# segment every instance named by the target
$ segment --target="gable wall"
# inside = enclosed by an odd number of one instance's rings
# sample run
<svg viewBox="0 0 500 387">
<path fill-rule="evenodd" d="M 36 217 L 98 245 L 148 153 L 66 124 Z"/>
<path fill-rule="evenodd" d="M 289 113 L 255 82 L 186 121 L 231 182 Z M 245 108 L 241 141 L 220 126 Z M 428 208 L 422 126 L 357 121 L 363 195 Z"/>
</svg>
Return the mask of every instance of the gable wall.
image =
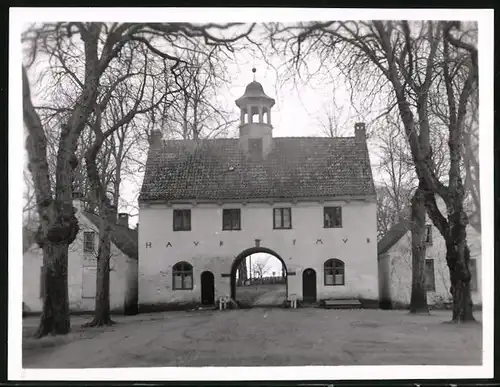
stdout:
<svg viewBox="0 0 500 387">
<path fill-rule="evenodd" d="M 95 268 L 96 262 L 92 255 L 83 252 L 83 231 L 98 231 L 96 227 L 84 216 L 80 213 L 77 205 L 78 211 L 76 215 L 79 222 L 80 230 L 74 242 L 70 245 L 68 253 L 68 286 L 70 310 L 79 311 L 93 311 L 95 306 L 95 297 L 83 297 L 83 280 L 86 271 L 91 273 L 89 281 L 95 281 L 95 271 L 90 268 Z M 23 301 L 32 312 L 38 312 L 42 310 L 42 301 L 40 297 L 40 271 L 43 264 L 43 252 L 35 243 L 23 256 Z M 112 242 L 111 247 L 112 258 L 109 266 L 115 269 L 110 272 L 110 305 L 112 309 L 122 309 L 124 303 L 128 273 L 130 269 L 137 265 L 137 261 L 131 259 L 124 255 Z M 98 246 L 98 234 L 96 234 L 96 250 Z"/>
<path fill-rule="evenodd" d="M 140 208 L 139 249 L 139 303 L 146 304 L 177 302 L 199 302 L 201 297 L 200 276 L 204 270 L 211 270 L 215 277 L 216 297 L 230 295 L 230 278 L 221 275 L 230 273 L 232 264 L 236 256 L 245 250 L 255 246 L 255 239 L 261 239 L 261 246 L 273 250 L 285 260 L 288 272 L 296 272 L 295 276 L 288 276 L 288 292 L 302 298 L 302 271 L 307 268 L 314 268 L 317 276 L 317 299 L 331 297 L 359 297 L 377 299 L 378 291 L 376 244 L 376 204 L 359 201 L 337 202 L 325 202 L 273 203 L 225 204 L 221 206 L 206 204 L 167 207 L 163 204 Z M 187 261 L 194 266 L 194 290 L 172 290 L 172 266 L 179 261 Z M 345 262 L 346 286 L 324 286 L 323 263 L 330 258 L 338 258 Z M 273 207 L 292 207 L 292 230 L 273 230 Z M 343 228 L 325 228 L 323 224 L 323 206 L 342 205 Z M 241 231 L 222 231 L 222 214 L 224 208 L 241 208 Z M 191 231 L 173 231 L 173 212 L 175 208 L 191 208 Z M 170 241 L 171 247 L 166 247 Z"/>
<path fill-rule="evenodd" d="M 380 270 L 380 282 L 386 282 L 382 286 L 387 289 L 390 294 L 389 297 L 392 301 L 404 304 L 409 304 L 411 293 L 411 284 L 412 280 L 411 271 L 411 233 L 409 230 L 387 253 L 380 257 L 379 266 Z M 444 239 L 440 234 L 437 228 L 432 225 L 432 236 L 433 242 L 431 246 L 427 246 L 426 253 L 426 258 L 434 260 L 435 292 L 427 292 L 428 304 L 434 304 L 447 299 L 451 296 L 449 292 L 450 287 L 449 270 L 446 263 L 446 248 Z M 467 226 L 467 233 L 468 244 L 471 252 L 471 259 L 476 259 L 477 271 L 478 290 L 472 292 L 472 299 L 475 304 L 481 304 L 481 244 L 480 235 L 471 226 Z M 432 224 L 428 217 L 426 224 Z M 385 271 L 381 271 L 383 267 Z"/>
</svg>

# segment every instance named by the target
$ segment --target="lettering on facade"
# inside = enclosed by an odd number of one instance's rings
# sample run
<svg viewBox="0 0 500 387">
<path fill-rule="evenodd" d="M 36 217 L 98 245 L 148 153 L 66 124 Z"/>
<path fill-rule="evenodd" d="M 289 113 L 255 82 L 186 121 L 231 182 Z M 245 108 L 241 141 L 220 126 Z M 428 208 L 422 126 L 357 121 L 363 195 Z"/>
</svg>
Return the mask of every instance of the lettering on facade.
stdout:
<svg viewBox="0 0 500 387">
<path fill-rule="evenodd" d="M 222 273 L 221 276 L 222 278 L 226 278 L 231 277 L 231 274 L 229 273 Z"/>
<path fill-rule="evenodd" d="M 199 242 L 200 241 L 195 241 L 193 242 L 195 246 L 198 246 Z"/>
<path fill-rule="evenodd" d="M 260 247 L 260 244 L 261 240 L 259 239 L 255 239 L 255 245 L 256 247 Z"/>
<path fill-rule="evenodd" d="M 344 238 L 341 240 L 345 243 L 349 240 L 346 238 Z"/>
<path fill-rule="evenodd" d="M 223 241 L 220 241 L 219 246 L 223 246 Z"/>
<path fill-rule="evenodd" d="M 288 273 L 287 271 L 287 276 L 295 276 L 296 274 L 297 273 L 293 271 L 289 271 Z"/>
<path fill-rule="evenodd" d="M 171 243 L 169 241 L 166 246 L 168 248 L 169 247 L 173 247 Z"/>
<path fill-rule="evenodd" d="M 316 244 L 323 244 L 322 239 L 317 239 L 316 242 Z"/>
<path fill-rule="evenodd" d="M 146 248 L 151 248 L 152 244 L 151 242 L 146 242 L 145 245 Z"/>
<path fill-rule="evenodd" d="M 296 239 L 293 239 L 293 245 L 297 244 L 296 243 Z"/>
</svg>

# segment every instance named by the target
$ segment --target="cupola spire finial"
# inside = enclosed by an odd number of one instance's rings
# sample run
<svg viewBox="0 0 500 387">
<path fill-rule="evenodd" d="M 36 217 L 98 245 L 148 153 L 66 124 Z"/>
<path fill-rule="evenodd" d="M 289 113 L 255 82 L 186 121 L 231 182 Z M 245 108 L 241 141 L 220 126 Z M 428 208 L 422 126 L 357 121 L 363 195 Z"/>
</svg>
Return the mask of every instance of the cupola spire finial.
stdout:
<svg viewBox="0 0 500 387">
<path fill-rule="evenodd" d="M 256 68 L 254 67 L 252 68 L 253 76 L 253 81 L 257 80 L 256 79 L 255 75 L 256 71 Z"/>
</svg>

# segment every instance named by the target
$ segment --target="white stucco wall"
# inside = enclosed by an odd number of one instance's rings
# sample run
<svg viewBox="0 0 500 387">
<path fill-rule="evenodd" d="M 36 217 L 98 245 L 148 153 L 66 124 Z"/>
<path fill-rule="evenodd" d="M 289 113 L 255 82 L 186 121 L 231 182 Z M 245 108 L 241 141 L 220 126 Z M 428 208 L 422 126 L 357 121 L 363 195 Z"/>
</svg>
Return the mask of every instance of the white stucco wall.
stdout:
<svg viewBox="0 0 500 387">
<path fill-rule="evenodd" d="M 409 304 L 411 295 L 411 285 L 412 281 L 411 270 L 411 233 L 407 232 L 388 252 L 379 257 L 380 283 L 380 287 L 384 289 L 388 292 L 388 297 L 394 302 L 405 304 Z M 429 305 L 435 304 L 441 301 L 450 299 L 451 296 L 449 291 L 450 287 L 449 270 L 446 263 L 446 248 L 444 239 L 440 234 L 437 228 L 433 226 L 432 231 L 432 235 L 433 241 L 431 246 L 427 246 L 426 253 L 426 258 L 434 260 L 435 291 L 427 291 L 427 300 Z M 476 259 L 478 291 L 472 291 L 472 299 L 474 304 L 481 304 L 481 236 L 471 226 L 467 226 L 467 239 L 471 254 L 471 259 Z M 427 224 L 431 224 L 431 220 L 427 219 Z"/>
<path fill-rule="evenodd" d="M 80 230 L 74 242 L 70 245 L 68 253 L 68 286 L 70 310 L 77 311 L 93 311 L 95 306 L 95 297 L 83 297 L 83 283 L 84 271 L 90 270 L 91 276 L 90 281 L 95 281 L 95 272 L 96 262 L 89 253 L 83 253 L 83 231 L 98 231 L 96 227 L 84 216 L 78 211 L 76 215 L 79 221 Z M 40 296 L 40 272 L 43 265 L 43 252 L 35 243 L 23 256 L 23 301 L 32 312 L 40 312 L 42 308 L 42 300 Z M 110 308 L 115 309 L 122 309 L 124 305 L 125 295 L 127 287 L 127 278 L 130 268 L 137 267 L 137 261 L 130 258 L 122 253 L 113 243 L 110 248 L 112 257 L 110 263 L 111 270 L 110 275 Z M 98 234 L 96 234 L 96 250 L 98 246 Z M 75 205 L 78 210 L 79 206 Z"/>
<path fill-rule="evenodd" d="M 281 256 L 285 262 L 288 272 L 296 272 L 295 276 L 288 276 L 288 292 L 302 298 L 302 271 L 307 268 L 314 268 L 317 278 L 317 298 L 337 297 L 378 298 L 376 223 L 376 203 L 355 200 L 348 202 L 324 202 L 273 203 L 223 204 L 174 205 L 170 208 L 163 204 L 154 204 L 148 207 L 141 206 L 139 216 L 139 304 L 149 304 L 179 302 L 199 302 L 201 297 L 200 276 L 204 270 L 212 271 L 215 277 L 215 295 L 230 295 L 230 278 L 220 276 L 230 273 L 232 264 L 236 256 L 248 248 L 255 247 L 255 239 L 261 239 L 260 246 L 271 249 Z M 172 266 L 179 261 L 189 262 L 194 267 L 193 290 L 172 290 Z M 323 262 L 331 258 L 337 258 L 345 262 L 345 286 L 324 286 Z M 292 230 L 273 230 L 273 207 L 292 207 Z M 222 214 L 224 208 L 241 208 L 241 231 L 222 231 Z M 323 206 L 342 206 L 342 228 L 323 228 Z M 191 209 L 191 231 L 173 231 L 173 209 Z M 166 248 L 169 241 L 172 246 Z"/>
</svg>

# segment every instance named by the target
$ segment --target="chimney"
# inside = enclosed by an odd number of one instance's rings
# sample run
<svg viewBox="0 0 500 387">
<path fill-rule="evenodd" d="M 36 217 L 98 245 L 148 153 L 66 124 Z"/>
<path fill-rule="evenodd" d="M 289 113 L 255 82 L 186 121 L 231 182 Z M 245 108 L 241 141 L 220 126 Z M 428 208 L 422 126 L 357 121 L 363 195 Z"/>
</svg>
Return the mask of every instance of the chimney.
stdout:
<svg viewBox="0 0 500 387">
<path fill-rule="evenodd" d="M 160 130 L 152 129 L 149 136 L 149 141 L 150 147 L 159 147 L 162 145 L 163 135 L 162 137 L 162 133 Z"/>
<path fill-rule="evenodd" d="M 362 143 L 362 144 L 366 143 L 366 132 L 365 123 L 361 122 L 359 123 L 355 123 L 355 142 L 358 143 Z"/>
<path fill-rule="evenodd" d="M 127 213 L 119 213 L 118 216 L 118 224 L 124 226 L 128 228 L 129 222 L 129 214 Z"/>
<path fill-rule="evenodd" d="M 111 205 L 109 211 L 110 221 L 112 224 L 116 224 L 117 220 L 117 208 L 113 205 Z"/>
</svg>

